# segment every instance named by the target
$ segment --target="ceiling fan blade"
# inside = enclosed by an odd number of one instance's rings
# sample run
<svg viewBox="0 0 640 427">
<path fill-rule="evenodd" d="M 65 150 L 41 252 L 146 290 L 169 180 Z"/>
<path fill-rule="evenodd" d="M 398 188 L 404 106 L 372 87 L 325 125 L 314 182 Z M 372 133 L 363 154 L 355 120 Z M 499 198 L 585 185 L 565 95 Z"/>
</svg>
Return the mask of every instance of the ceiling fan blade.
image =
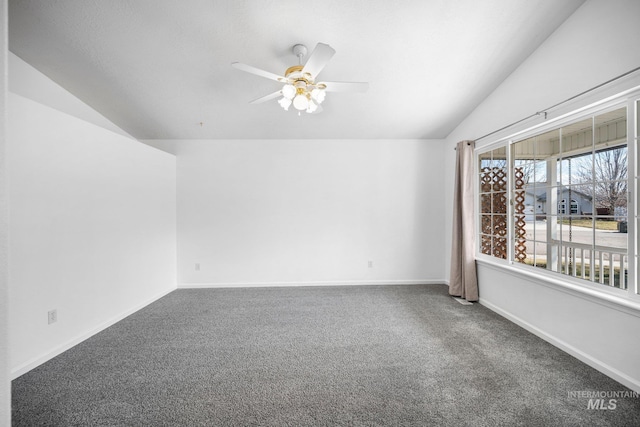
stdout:
<svg viewBox="0 0 640 427">
<path fill-rule="evenodd" d="M 326 87 L 326 92 L 352 92 L 363 93 L 367 91 L 370 83 L 364 82 L 322 82 L 317 85 L 324 84 Z"/>
<path fill-rule="evenodd" d="M 276 98 L 282 95 L 280 90 L 270 94 L 254 100 L 249 103 L 252 104 L 257 104 L 262 103 Z"/>
<path fill-rule="evenodd" d="M 243 71 L 263 77 L 281 82 L 286 82 L 287 80 L 285 77 L 251 66 L 238 62 L 234 62 L 230 65 L 235 68 L 239 70 Z"/>
<path fill-rule="evenodd" d="M 335 50 L 327 44 L 322 43 L 318 43 L 311 54 L 304 67 L 301 73 L 308 73 L 315 79 L 321 71 L 326 65 L 335 53 Z"/>
</svg>

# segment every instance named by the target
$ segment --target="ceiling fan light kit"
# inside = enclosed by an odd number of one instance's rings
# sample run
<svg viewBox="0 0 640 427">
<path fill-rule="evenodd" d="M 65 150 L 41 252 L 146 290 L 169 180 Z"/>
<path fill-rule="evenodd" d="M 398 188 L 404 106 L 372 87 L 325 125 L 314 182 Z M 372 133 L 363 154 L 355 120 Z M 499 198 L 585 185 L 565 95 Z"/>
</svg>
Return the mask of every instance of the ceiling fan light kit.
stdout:
<svg viewBox="0 0 640 427">
<path fill-rule="evenodd" d="M 283 87 L 278 91 L 250 102 L 254 104 L 261 103 L 279 97 L 278 104 L 287 112 L 291 104 L 298 112 L 317 113 L 323 111 L 320 105 L 326 99 L 326 92 L 350 91 L 355 92 L 366 92 L 369 83 L 349 82 L 316 82 L 317 76 L 336 52 L 328 44 L 318 43 L 304 66 L 300 64 L 308 51 L 305 45 L 299 44 L 293 45 L 292 52 L 298 57 L 299 65 L 291 66 L 285 72 L 283 77 L 248 65 L 237 62 L 232 63 L 233 67 L 237 69 L 284 83 Z"/>
</svg>

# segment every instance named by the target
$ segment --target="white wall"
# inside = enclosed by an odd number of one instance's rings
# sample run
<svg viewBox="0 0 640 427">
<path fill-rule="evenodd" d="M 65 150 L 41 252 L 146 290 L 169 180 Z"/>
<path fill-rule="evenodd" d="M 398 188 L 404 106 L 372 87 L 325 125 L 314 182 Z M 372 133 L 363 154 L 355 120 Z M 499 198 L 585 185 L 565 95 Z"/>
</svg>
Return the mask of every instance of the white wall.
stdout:
<svg viewBox="0 0 640 427">
<path fill-rule="evenodd" d="M 637 24 L 637 18 L 640 14 L 640 2 L 633 0 L 598 1 L 590 0 L 583 5 L 448 137 L 445 158 L 448 170 L 453 170 L 455 164 L 453 147 L 458 140 L 474 139 L 546 108 L 640 66 L 640 51 L 637 44 L 640 39 L 640 28 Z M 515 274 L 506 267 L 495 267 L 479 263 L 480 301 L 588 363 L 640 392 L 640 342 L 637 335 L 640 330 L 640 310 L 620 310 L 608 305 L 597 304 L 574 293 L 568 293 L 537 278 L 525 277 L 521 274 Z M 449 251 L 451 231 L 450 215 L 446 215 L 447 221 L 447 252 Z M 453 174 L 449 173 L 445 185 L 447 190 L 453 188 Z M 447 194 L 445 205 L 450 213 L 452 202 L 449 190 Z M 585 100 L 573 102 L 572 109 L 589 102 Z M 479 145 L 491 143 L 492 137 L 479 141 Z M 526 126 L 543 122 L 541 118 L 528 122 Z M 561 113 L 561 108 L 548 118 Z M 617 325 L 607 329 L 602 325 Z"/>
<path fill-rule="evenodd" d="M 8 353 L 8 266 L 8 213 L 5 152 L 7 128 L 7 98 L 8 88 L 7 75 L 8 63 L 7 4 L 7 0 L 0 0 L 0 49 L 0 425 L 10 425 L 11 404 Z"/>
<path fill-rule="evenodd" d="M 176 287 L 175 157 L 117 133 L 11 92 L 9 99 L 9 128 L 8 145 L 10 261 L 9 270 L 10 329 L 9 335 L 10 365 L 14 378 L 170 291 Z M 47 311 L 57 308 L 58 322 L 47 325 Z M 26 79 L 25 75 L 9 75 L 10 79 Z"/>
<path fill-rule="evenodd" d="M 442 282 L 444 257 L 440 245 L 444 238 L 443 228 L 442 141 L 410 140 L 237 140 L 217 141 L 175 141 L 178 164 L 178 256 L 179 286 L 274 285 L 336 283 L 413 283 Z"/>
<path fill-rule="evenodd" d="M 640 29 L 635 18 L 640 15 L 640 2 L 636 0 L 614 0 L 608 1 L 588 0 L 572 15 L 513 73 L 454 130 L 447 138 L 448 147 L 445 151 L 445 159 L 449 172 L 455 170 L 455 143 L 461 140 L 473 140 L 560 102 L 640 66 L 640 50 L 637 43 L 640 38 Z M 453 172 L 446 175 L 446 207 L 452 209 Z M 447 236 L 451 235 L 451 215 L 447 215 Z M 489 138 L 478 141 L 478 145 L 489 143 L 493 139 Z M 544 122 L 540 119 L 529 121 L 527 125 Z"/>
<path fill-rule="evenodd" d="M 9 75 L 14 77 L 9 80 L 9 91 L 75 117 L 121 135 L 131 137 L 128 134 L 62 87 L 55 83 L 35 68 L 9 51 Z"/>
<path fill-rule="evenodd" d="M 478 263 L 478 274 L 480 285 L 481 303 L 548 341 L 634 390 L 640 392 L 640 341 L 638 337 L 640 329 L 640 307 L 633 308 L 566 289 L 562 285 L 548 281 L 490 264 Z"/>
</svg>

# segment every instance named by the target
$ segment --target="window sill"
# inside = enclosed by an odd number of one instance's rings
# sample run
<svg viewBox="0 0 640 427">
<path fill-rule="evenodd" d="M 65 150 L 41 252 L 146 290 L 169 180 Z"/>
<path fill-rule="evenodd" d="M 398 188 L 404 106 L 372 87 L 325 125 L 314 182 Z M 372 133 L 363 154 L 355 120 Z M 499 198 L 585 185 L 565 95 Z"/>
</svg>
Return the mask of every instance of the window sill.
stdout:
<svg viewBox="0 0 640 427">
<path fill-rule="evenodd" d="M 476 257 L 476 263 L 490 268 L 497 271 L 501 271 L 519 278 L 534 279 L 537 284 L 581 298 L 640 318 L 640 296 L 636 297 L 631 295 L 629 291 L 608 288 L 603 285 L 588 283 L 578 284 L 568 280 L 562 280 L 563 276 L 557 273 L 547 273 L 543 271 L 538 271 L 522 266 L 511 264 L 506 261 L 483 256 Z M 602 290 L 598 286 L 603 286 Z"/>
</svg>

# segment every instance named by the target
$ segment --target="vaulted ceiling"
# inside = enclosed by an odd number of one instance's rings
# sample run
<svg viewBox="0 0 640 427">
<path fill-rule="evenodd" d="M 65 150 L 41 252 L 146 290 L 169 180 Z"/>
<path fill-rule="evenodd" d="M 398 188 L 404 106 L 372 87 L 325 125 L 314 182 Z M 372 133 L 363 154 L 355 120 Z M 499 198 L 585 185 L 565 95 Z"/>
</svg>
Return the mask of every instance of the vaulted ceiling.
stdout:
<svg viewBox="0 0 640 427">
<path fill-rule="evenodd" d="M 306 2 L 298 0 L 9 0 L 9 49 L 137 139 L 228 139 L 444 138 L 582 4 L 584 0 L 370 0 Z M 274 101 L 250 106 L 249 101 L 278 90 L 280 83 L 233 69 L 230 65 L 235 60 L 278 74 L 299 61 L 290 50 L 295 43 L 307 44 L 310 52 L 319 41 L 331 45 L 337 52 L 321 74 L 321 80 L 370 82 L 367 93 L 328 93 L 322 114 L 297 114 L 291 109 L 287 113 Z"/>
</svg>

